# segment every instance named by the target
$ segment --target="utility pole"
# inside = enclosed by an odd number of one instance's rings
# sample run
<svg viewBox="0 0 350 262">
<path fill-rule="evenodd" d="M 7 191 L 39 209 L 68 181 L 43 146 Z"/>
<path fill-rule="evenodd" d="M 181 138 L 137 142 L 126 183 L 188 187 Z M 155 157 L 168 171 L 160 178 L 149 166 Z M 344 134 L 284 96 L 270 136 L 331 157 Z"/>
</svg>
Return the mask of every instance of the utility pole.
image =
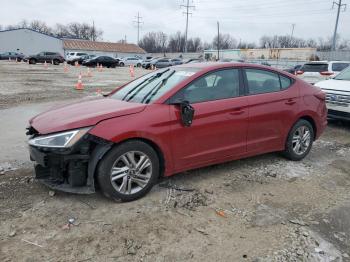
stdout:
<svg viewBox="0 0 350 262">
<path fill-rule="evenodd" d="M 217 39 L 217 60 L 221 59 L 220 58 L 220 25 L 218 20 L 217 25 L 217 34 L 218 32 Z"/>
<path fill-rule="evenodd" d="M 294 35 L 294 30 L 296 25 L 294 22 L 292 25 L 291 38 L 292 39 Z"/>
<path fill-rule="evenodd" d="M 293 22 L 292 27 L 292 29 L 290 39 L 289 47 L 294 47 L 292 45 L 293 41 L 294 31 L 296 23 L 295 25 Z"/>
<path fill-rule="evenodd" d="M 95 26 L 94 20 L 93 19 L 92 30 L 91 35 L 91 39 L 92 41 L 96 41 Z"/>
<path fill-rule="evenodd" d="M 134 18 L 138 20 L 134 21 L 135 25 L 136 23 L 137 29 L 137 45 L 139 44 L 140 38 L 140 28 L 141 24 L 143 24 L 142 20 L 141 22 L 142 17 L 140 17 L 139 11 L 137 15 L 137 16 Z"/>
<path fill-rule="evenodd" d="M 342 0 L 338 0 L 338 2 L 333 2 L 333 4 L 332 8 L 334 8 L 334 5 L 336 5 L 338 6 L 336 22 L 335 27 L 333 38 L 332 45 L 332 50 L 335 51 L 336 47 L 336 41 L 338 25 L 340 13 L 341 8 L 344 7 L 343 11 L 347 10 L 346 9 L 347 4 L 346 6 L 346 4 L 342 4 Z"/>
<path fill-rule="evenodd" d="M 186 3 L 188 4 L 179 6 L 182 7 L 186 9 L 186 11 L 182 13 L 186 15 L 186 23 L 185 40 L 184 53 L 188 52 L 187 51 L 187 47 L 188 31 L 189 15 L 193 15 L 192 14 L 190 11 L 190 10 L 195 8 L 195 6 L 191 5 L 190 4 L 190 0 L 184 0 L 188 2 Z"/>
</svg>

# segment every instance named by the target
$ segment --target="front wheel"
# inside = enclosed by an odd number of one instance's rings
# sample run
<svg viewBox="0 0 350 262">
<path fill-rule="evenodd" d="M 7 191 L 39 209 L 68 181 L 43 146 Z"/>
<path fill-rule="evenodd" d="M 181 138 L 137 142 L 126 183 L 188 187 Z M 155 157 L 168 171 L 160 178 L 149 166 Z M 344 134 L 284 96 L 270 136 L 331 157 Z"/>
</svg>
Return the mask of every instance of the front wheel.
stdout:
<svg viewBox="0 0 350 262">
<path fill-rule="evenodd" d="M 126 65 L 122 62 L 118 65 L 120 65 L 120 67 L 124 67 Z"/>
<path fill-rule="evenodd" d="M 159 160 L 157 155 L 153 148 L 144 142 L 135 140 L 137 141 L 129 141 L 115 147 L 103 158 L 99 166 L 97 175 L 99 184 L 105 196 L 114 199 L 125 201 L 132 201 L 142 197 L 150 191 L 159 176 Z"/>
<path fill-rule="evenodd" d="M 285 151 L 282 153 L 289 159 L 295 161 L 299 161 L 306 157 L 310 151 L 312 147 L 314 136 L 314 130 L 312 125 L 308 121 L 301 119 L 293 126 L 288 135 Z"/>
</svg>

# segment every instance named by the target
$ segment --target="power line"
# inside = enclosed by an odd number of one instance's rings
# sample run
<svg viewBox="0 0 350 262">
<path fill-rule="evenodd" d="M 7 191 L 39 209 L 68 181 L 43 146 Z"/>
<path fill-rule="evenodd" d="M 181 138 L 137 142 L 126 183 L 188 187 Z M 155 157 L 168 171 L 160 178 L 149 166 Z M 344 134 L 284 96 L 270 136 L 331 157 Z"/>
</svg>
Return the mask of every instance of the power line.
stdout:
<svg viewBox="0 0 350 262">
<path fill-rule="evenodd" d="M 336 40 L 338 25 L 340 13 L 340 11 L 342 7 L 344 8 L 343 11 L 347 10 L 346 9 L 347 4 L 346 6 L 346 4 L 342 4 L 342 0 L 339 0 L 339 2 L 333 2 L 333 4 L 332 8 L 334 8 L 334 5 L 337 5 L 338 6 L 336 22 L 334 32 L 332 44 L 332 50 L 334 51 L 336 48 Z"/>
<path fill-rule="evenodd" d="M 142 17 L 140 17 L 139 11 L 136 17 L 135 15 L 135 19 L 137 19 L 136 21 L 132 21 L 136 24 L 137 28 L 137 44 L 139 44 L 140 40 L 140 30 L 141 24 L 143 24 L 142 20 L 141 22 Z"/>
<path fill-rule="evenodd" d="M 187 4 L 185 5 L 180 5 L 180 7 L 185 8 L 186 11 L 182 13 L 186 15 L 186 25 L 185 38 L 184 53 L 188 52 L 187 51 L 187 43 L 188 33 L 188 29 L 189 15 L 193 15 L 192 14 L 190 11 L 190 10 L 195 8 L 195 6 L 194 5 L 190 5 L 190 0 L 186 0 L 187 2 Z"/>
</svg>

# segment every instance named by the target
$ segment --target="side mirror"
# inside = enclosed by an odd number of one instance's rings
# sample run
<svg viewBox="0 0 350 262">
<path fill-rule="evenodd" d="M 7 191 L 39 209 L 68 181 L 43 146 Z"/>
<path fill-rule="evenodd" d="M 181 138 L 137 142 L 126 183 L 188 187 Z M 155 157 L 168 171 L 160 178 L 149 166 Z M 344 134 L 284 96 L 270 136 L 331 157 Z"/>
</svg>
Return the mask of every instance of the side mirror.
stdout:
<svg viewBox="0 0 350 262">
<path fill-rule="evenodd" d="M 192 124 L 194 116 L 195 109 L 192 107 L 188 101 L 180 101 L 182 102 L 178 102 L 172 103 L 172 104 L 180 107 L 180 111 L 182 124 L 186 127 L 190 127 Z"/>
</svg>

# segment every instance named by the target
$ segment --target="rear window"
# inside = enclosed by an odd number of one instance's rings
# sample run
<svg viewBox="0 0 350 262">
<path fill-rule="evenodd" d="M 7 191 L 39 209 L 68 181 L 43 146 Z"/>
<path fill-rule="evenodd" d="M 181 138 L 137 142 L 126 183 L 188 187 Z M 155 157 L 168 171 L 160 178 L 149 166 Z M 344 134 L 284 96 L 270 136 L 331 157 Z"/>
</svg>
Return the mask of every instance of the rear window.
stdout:
<svg viewBox="0 0 350 262">
<path fill-rule="evenodd" d="M 349 66 L 349 63 L 333 63 L 332 66 L 332 71 L 339 72 L 343 70 Z"/>
<path fill-rule="evenodd" d="M 328 64 L 326 63 L 312 63 L 308 64 L 304 64 L 304 66 L 302 66 L 301 71 L 308 72 L 319 72 L 328 71 Z"/>
</svg>

